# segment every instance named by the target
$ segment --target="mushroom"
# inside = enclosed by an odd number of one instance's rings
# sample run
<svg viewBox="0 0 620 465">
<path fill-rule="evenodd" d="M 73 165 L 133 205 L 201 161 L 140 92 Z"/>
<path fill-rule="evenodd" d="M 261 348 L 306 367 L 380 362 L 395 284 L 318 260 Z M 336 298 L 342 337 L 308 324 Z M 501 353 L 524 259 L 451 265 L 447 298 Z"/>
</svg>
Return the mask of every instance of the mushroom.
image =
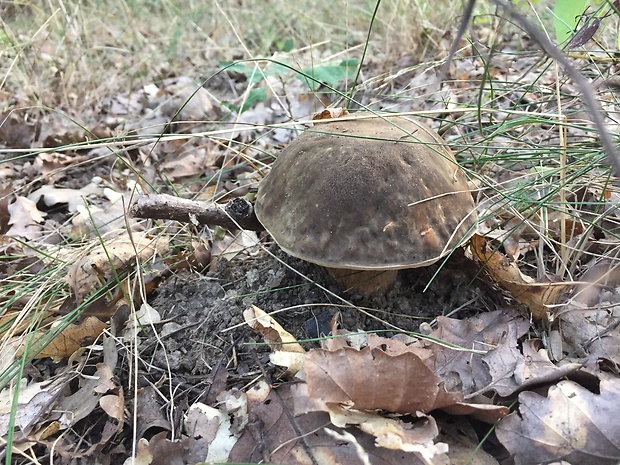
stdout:
<svg viewBox="0 0 620 465">
<path fill-rule="evenodd" d="M 258 219 L 280 247 L 290 255 L 323 266 L 344 285 L 366 294 L 387 290 L 395 280 L 398 269 L 422 267 L 434 263 L 472 236 L 477 219 L 474 203 L 465 175 L 441 137 L 418 122 L 402 116 L 371 118 L 369 113 L 359 113 L 352 119 L 316 124 L 290 143 L 278 156 L 269 173 L 259 186 L 255 208 Z"/>
</svg>

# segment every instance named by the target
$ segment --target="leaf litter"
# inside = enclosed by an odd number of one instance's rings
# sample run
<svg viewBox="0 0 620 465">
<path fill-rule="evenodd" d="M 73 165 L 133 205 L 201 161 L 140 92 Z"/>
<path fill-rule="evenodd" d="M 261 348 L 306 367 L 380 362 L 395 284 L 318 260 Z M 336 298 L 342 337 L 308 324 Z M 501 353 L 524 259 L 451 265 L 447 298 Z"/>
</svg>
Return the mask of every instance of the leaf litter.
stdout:
<svg viewBox="0 0 620 465">
<path fill-rule="evenodd" d="M 51 113 L 42 130 L 17 114 L 4 118 L 15 131 L 3 131 L 0 138 L 7 147 L 56 147 L 62 150 L 2 165 L 2 183 L 9 186 L 10 201 L 0 204 L 5 264 L 20 247 L 11 237 L 54 253 L 35 262 L 42 272 L 73 254 L 65 249 L 57 252 L 58 237 L 95 238 L 100 242 L 65 271 L 72 297 L 63 301 L 71 310 L 95 305 L 90 297 L 105 285 L 116 293 L 118 306 L 105 298 L 106 318 L 87 317 L 67 325 L 24 376 L 16 406 L 16 452 L 51 447 L 67 464 L 71 457 L 92 458 L 105 451 L 115 458 L 130 456 L 127 414 L 137 415 L 137 457 L 125 462 L 150 464 L 212 460 L 302 463 L 450 463 L 459 447 L 481 463 L 498 463 L 479 446 L 487 431 L 513 455 L 516 463 L 537 463 L 543 457 L 575 463 L 615 463 L 619 456 L 613 426 L 617 390 L 618 336 L 617 287 L 611 264 L 589 257 L 613 250 L 617 225 L 616 192 L 593 184 L 567 198 L 569 217 L 551 215 L 545 229 L 554 240 L 576 247 L 590 273 L 571 268 L 555 284 L 526 272 L 542 238 L 511 211 L 517 200 L 499 204 L 488 190 L 485 238 L 470 247 L 479 264 L 462 257 L 453 268 L 422 270 L 404 272 L 387 298 L 371 300 L 348 295 L 359 309 L 334 311 L 338 287 L 315 268 L 283 256 L 265 257 L 258 234 L 242 235 L 208 232 L 195 243 L 209 269 L 204 276 L 180 273 L 192 252 L 169 253 L 179 247 L 172 238 L 183 232 L 183 226 L 165 225 L 166 236 L 144 236 L 142 224 L 130 223 L 131 233 L 114 234 L 126 227 L 122 202 L 113 205 L 110 198 L 128 198 L 135 185 L 128 182 L 135 164 L 140 164 L 145 179 L 182 183 L 185 194 L 216 198 L 250 195 L 271 157 L 262 152 L 287 142 L 301 125 L 248 129 L 247 124 L 271 125 L 309 117 L 318 105 L 300 75 L 265 67 L 266 77 L 254 82 L 260 92 L 249 93 L 247 69 L 228 82 L 244 92 L 231 95 L 183 76 L 147 83 L 136 92 L 110 97 L 103 132 L 131 136 L 108 147 L 80 146 L 91 137 L 58 112 Z M 505 84 L 537 59 L 525 57 L 516 70 L 499 55 L 487 69 L 478 55 L 467 53 L 449 69 L 455 81 L 448 85 L 438 79 L 438 66 L 412 67 L 374 81 L 376 92 L 361 97 L 366 106 L 402 110 L 420 108 L 450 112 L 479 94 L 479 80 L 484 73 Z M 516 121 L 510 110 L 519 101 L 538 112 L 555 78 L 534 72 L 521 79 L 529 91 L 509 90 L 493 101 L 498 112 L 480 116 L 483 126 Z M 163 267 L 168 281 L 147 302 L 132 301 L 131 278 L 138 263 Z M 12 361 L 19 357 L 21 326 L 14 324 L 36 290 L 10 301 L 0 351 Z M 458 139 L 458 126 L 446 129 L 447 137 L 478 153 L 519 154 L 513 136 L 496 137 L 491 148 L 475 130 Z M 116 350 L 126 351 L 130 340 L 139 342 L 141 388 L 124 384 L 128 367 L 117 360 Z M 516 193 L 526 178 L 544 184 L 545 177 L 521 167 L 501 168 L 493 175 Z M 557 133 L 544 128 L 516 127 L 513 134 L 557 146 Z M 344 67 L 329 61 L 313 73 L 329 86 L 340 84 Z M 160 135 L 164 130 L 170 135 L 196 136 L 132 144 L 131 135 Z M 563 110 L 579 112 L 575 89 L 566 83 Z M 571 128 L 568 144 L 583 144 L 593 138 L 588 130 Z M 47 357 L 68 360 L 76 369 L 62 373 L 45 362 Z M 409 329 L 408 337 L 358 332 L 358 328 L 382 330 Z M 14 400 L 6 387 L 0 392 L 5 420 Z M 301 304 L 302 310 L 287 310 L 281 326 L 267 314 Z M 432 320 L 432 331 L 422 337 L 419 322 L 413 315 Z M 510 292 L 504 295 L 479 273 L 482 264 L 497 284 Z M 313 287 L 285 266 L 283 260 L 324 288 Z M 380 92 L 396 83 L 400 86 L 393 101 Z M 447 418 L 457 418 L 468 440 L 456 433 Z M 246 318 L 259 336 L 243 328 L 241 314 L 251 308 Z M 95 160 L 95 176 L 79 168 L 90 159 Z M 90 444 L 76 452 L 77 439 L 89 433 Z M 156 379 L 165 379 L 182 393 L 173 395 Z M 10 278 L 25 282 L 12 261 Z M 355 329 L 356 336 L 334 326 L 339 314 L 344 328 Z M 142 309 L 133 320 L 126 315 L 132 305 Z M 458 319 L 444 316 L 451 309 L 462 309 Z M 382 310 L 360 317 L 362 306 Z M 50 301 L 50 315 L 61 307 L 58 299 Z M 24 267 L 34 265 L 22 247 Z M 601 95 L 614 99 L 610 89 L 601 89 Z M 129 401 L 134 394 L 138 400 L 138 412 Z M 559 349 L 544 338 L 560 340 Z M 87 367 L 93 355 L 102 361 Z M 72 169 L 81 175 L 67 180 Z M 417 297 L 430 281 L 425 297 Z M 530 314 L 541 323 L 527 321 Z"/>
</svg>

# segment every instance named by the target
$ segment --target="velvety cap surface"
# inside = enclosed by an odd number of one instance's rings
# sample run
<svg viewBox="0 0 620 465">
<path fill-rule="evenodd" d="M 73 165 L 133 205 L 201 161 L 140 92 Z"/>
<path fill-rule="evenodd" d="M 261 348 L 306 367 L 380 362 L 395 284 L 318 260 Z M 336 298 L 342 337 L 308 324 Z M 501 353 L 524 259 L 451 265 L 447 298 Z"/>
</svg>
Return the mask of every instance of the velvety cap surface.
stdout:
<svg viewBox="0 0 620 465">
<path fill-rule="evenodd" d="M 327 267 L 361 269 L 391 269 L 416 267 L 431 264 L 446 254 L 464 238 L 472 234 L 476 220 L 474 203 L 463 172 L 456 163 L 452 153 L 439 136 L 419 123 L 402 117 L 394 117 L 387 120 L 376 118 L 316 124 L 290 143 L 279 155 L 269 174 L 261 183 L 256 201 L 257 217 L 281 248 L 293 256 Z"/>
</svg>

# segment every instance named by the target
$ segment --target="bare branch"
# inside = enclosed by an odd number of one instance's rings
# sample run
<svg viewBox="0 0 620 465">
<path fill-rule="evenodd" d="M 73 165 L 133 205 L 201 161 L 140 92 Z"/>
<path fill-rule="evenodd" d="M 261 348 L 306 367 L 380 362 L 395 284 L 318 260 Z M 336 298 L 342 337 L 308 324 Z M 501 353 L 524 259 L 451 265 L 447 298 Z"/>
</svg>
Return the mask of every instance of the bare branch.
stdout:
<svg viewBox="0 0 620 465">
<path fill-rule="evenodd" d="M 242 199 L 235 199 L 222 206 L 215 203 L 189 200 L 164 194 L 157 195 L 142 195 L 130 206 L 130 214 L 138 218 L 165 219 L 195 223 L 202 225 L 217 225 L 229 229 L 244 229 L 258 231 L 265 230 L 254 215 L 254 210 L 250 202 Z"/>
</svg>

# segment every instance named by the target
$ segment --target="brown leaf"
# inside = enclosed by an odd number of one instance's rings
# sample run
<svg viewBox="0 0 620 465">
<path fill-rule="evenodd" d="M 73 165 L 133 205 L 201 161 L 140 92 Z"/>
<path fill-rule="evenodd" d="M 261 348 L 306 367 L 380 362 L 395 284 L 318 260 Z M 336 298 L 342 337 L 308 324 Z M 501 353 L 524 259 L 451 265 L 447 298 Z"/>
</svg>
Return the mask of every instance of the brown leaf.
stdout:
<svg viewBox="0 0 620 465">
<path fill-rule="evenodd" d="M 620 437 L 618 433 L 618 419 L 620 415 L 620 379 L 608 377 L 601 381 L 598 395 L 571 381 L 560 381 L 557 385 L 550 388 L 546 397 L 533 392 L 522 392 L 519 396 L 519 413 L 515 412 L 499 422 L 496 433 L 499 440 L 515 457 L 515 463 L 528 464 L 549 463 L 555 461 L 564 460 L 574 465 L 585 464 L 616 465 L 620 459 Z"/>
<path fill-rule="evenodd" d="M 21 115 L 14 111 L 11 111 L 0 114 L 0 142 L 10 148 L 31 148 L 38 129 L 36 124 L 27 122 Z"/>
<path fill-rule="evenodd" d="M 119 394 L 105 395 L 99 400 L 100 407 L 111 417 L 118 421 L 118 425 L 122 425 L 124 417 L 124 397 L 121 390 L 119 390 Z"/>
<path fill-rule="evenodd" d="M 420 358 L 410 352 L 392 356 L 379 349 L 371 349 L 367 347 L 359 351 L 351 348 L 344 348 L 332 352 L 319 349 L 308 352 L 304 366 L 309 395 L 324 402 L 346 404 L 358 410 L 368 410 L 381 409 L 393 412 L 415 414 L 419 412 L 427 413 L 433 410 L 451 405 L 463 399 L 461 393 L 447 393 L 443 387 L 442 382 Z"/>
<path fill-rule="evenodd" d="M 498 251 L 490 248 L 486 240 L 481 236 L 476 234 L 472 237 L 470 247 L 475 258 L 484 264 L 491 277 L 512 294 L 514 298 L 528 307 L 534 318 L 539 320 L 545 317 L 549 310 L 548 306 L 558 302 L 561 295 L 572 288 L 571 284 L 563 283 L 537 282 L 533 279 L 521 273 L 516 263 Z"/>
<path fill-rule="evenodd" d="M 55 407 L 55 411 L 60 413 L 58 420 L 64 429 L 69 428 L 82 419 L 88 416 L 99 404 L 99 399 L 111 389 L 116 389 L 117 387 L 113 380 L 114 376 L 114 371 L 118 358 L 116 343 L 113 338 L 105 338 L 103 341 L 103 350 L 104 362 L 97 364 L 97 370 L 94 376 L 82 379 L 80 387 L 74 393 L 60 399 Z"/>
<path fill-rule="evenodd" d="M 250 392 L 248 392 L 248 402 L 250 421 L 232 450 L 228 460 L 234 463 L 283 463 L 291 465 L 306 465 L 311 463 L 330 464 L 364 465 L 356 451 L 356 443 L 333 439 L 324 429 L 331 424 L 327 413 L 319 412 L 297 415 L 293 415 L 293 404 L 292 385 L 281 385 L 276 389 L 269 391 L 267 395 L 258 397 L 256 402 L 250 402 Z M 367 455 L 371 464 L 383 465 L 396 464 L 420 465 L 425 463 L 415 453 L 387 449 L 377 446 L 373 437 L 354 428 L 346 428 Z M 335 427 L 329 428 L 338 432 L 344 431 Z M 441 465 L 447 463 L 443 461 L 432 462 Z"/>
<path fill-rule="evenodd" d="M 518 349 L 517 334 L 517 329 L 514 324 L 510 324 L 497 346 L 482 357 L 482 359 L 488 367 L 492 380 L 488 386 L 488 390 L 493 390 L 501 396 L 506 397 L 529 386 L 554 382 L 580 369 L 583 365 L 575 363 L 567 363 L 559 367 L 552 363 L 547 354 L 547 350 L 540 347 L 540 341 L 531 339 L 522 343 L 522 350 Z"/>
<path fill-rule="evenodd" d="M 92 343 L 102 332 L 108 325 L 95 317 L 88 317 L 79 324 L 70 324 L 64 329 L 41 350 L 34 358 L 41 358 L 50 357 L 56 360 L 70 356 L 84 345 Z M 50 330 L 36 332 L 35 340 L 46 339 Z"/>
<path fill-rule="evenodd" d="M 467 394 L 481 390 L 490 384 L 491 378 L 487 367 L 482 360 L 482 355 L 499 344 L 507 328 L 514 324 L 519 338 L 529 330 L 529 322 L 516 312 L 507 310 L 483 313 L 471 318 L 461 320 L 442 317 L 437 317 L 438 327 L 428 337 L 457 346 L 456 348 L 423 340 L 419 343 L 432 351 L 434 356 L 428 359 L 426 363 L 443 380 L 448 391 L 459 391 Z"/>
</svg>

